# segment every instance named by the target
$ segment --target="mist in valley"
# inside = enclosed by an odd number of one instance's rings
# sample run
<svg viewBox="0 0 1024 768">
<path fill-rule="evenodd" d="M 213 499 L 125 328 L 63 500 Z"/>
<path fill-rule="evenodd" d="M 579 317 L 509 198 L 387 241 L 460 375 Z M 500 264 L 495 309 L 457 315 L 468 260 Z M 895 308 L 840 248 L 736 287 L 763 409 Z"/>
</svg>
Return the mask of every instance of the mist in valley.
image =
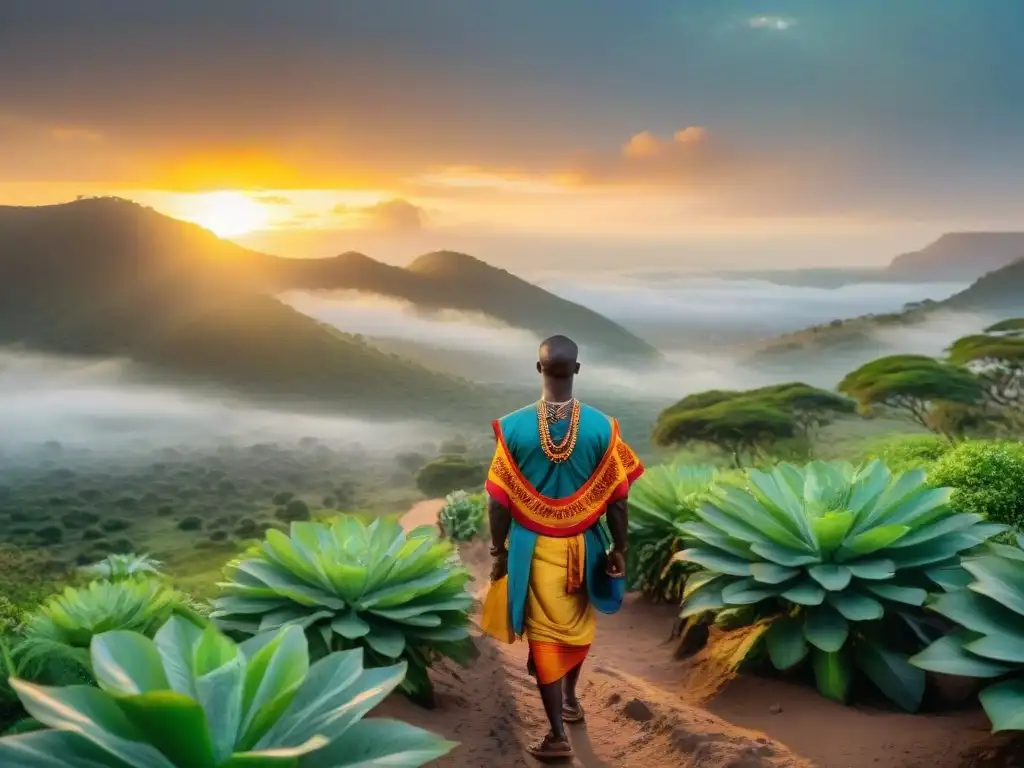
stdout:
<svg viewBox="0 0 1024 768">
<path fill-rule="evenodd" d="M 985 327 L 985 317 L 957 314 L 937 315 L 935 321 L 914 328 L 883 328 L 877 332 L 877 351 L 847 356 L 841 350 L 805 364 L 775 367 L 748 364 L 751 342 L 841 318 L 897 311 L 909 303 L 944 298 L 963 289 L 963 284 L 861 284 L 832 289 L 778 285 L 762 281 L 691 277 L 608 275 L 592 280 L 568 280 L 549 274 L 538 279 L 548 290 L 610 317 L 665 352 L 662 364 L 625 366 L 591 355 L 584 344 L 581 349 L 582 374 L 577 386 L 580 397 L 611 397 L 642 402 L 651 407 L 662 407 L 690 393 L 712 389 L 745 389 L 783 381 L 802 380 L 831 389 L 853 365 L 883 354 L 911 352 L 939 355 L 957 336 Z M 486 384 L 537 387 L 537 375 L 534 369 L 539 338 L 528 331 L 509 327 L 484 315 L 446 310 L 430 312 L 400 301 L 349 291 L 335 292 L 288 292 L 279 298 L 305 314 L 346 332 L 359 335 L 384 350 L 407 357 L 427 367 Z"/>
<path fill-rule="evenodd" d="M 429 446 L 439 440 L 438 425 L 425 422 L 380 422 L 358 417 L 287 412 L 257 407 L 234 398 L 209 396 L 180 387 L 161 386 L 146 382 L 128 362 L 113 360 L 97 361 L 7 352 L 0 355 L 0 455 L 9 462 L 59 448 L 64 459 L 115 461 L 121 464 L 151 460 L 151 455 L 169 450 L 206 452 L 218 449 L 276 443 L 287 445 L 315 442 L 360 461 L 389 461 L 398 451 Z"/>
<path fill-rule="evenodd" d="M 750 365 L 745 341 L 838 318 L 898 310 L 906 303 L 945 296 L 961 288 L 956 285 L 856 285 L 833 289 L 781 286 L 758 281 L 704 278 L 648 279 L 626 276 L 588 281 L 557 281 L 549 275 L 548 287 L 624 324 L 665 351 L 664 363 L 622 366 L 580 351 L 583 370 L 578 386 L 579 397 L 631 410 L 645 421 L 663 407 L 688 394 L 709 389 L 743 389 L 796 379 L 831 389 L 853 367 L 882 354 L 905 352 L 939 355 L 957 337 L 983 328 L 992 319 L 975 315 L 938 313 L 922 325 L 871 328 L 878 348 L 848 354 L 839 349 L 795 365 Z M 141 378 L 137 370 L 122 360 L 78 360 L 8 352 L 0 354 L 0 451 L 9 460 L 51 442 L 86 456 L 128 461 L 170 448 L 203 451 L 265 443 L 295 444 L 309 438 L 360 461 L 387 463 L 404 450 L 430 453 L 454 431 L 424 414 L 422 421 L 383 422 L 354 415 L 285 412 Z M 388 351 L 433 369 L 481 383 L 523 392 L 524 404 L 538 385 L 534 364 L 539 339 L 529 332 L 506 326 L 486 316 L 445 310 L 430 312 L 397 301 L 350 292 L 318 293 L 292 292 L 279 297 L 303 313 Z M 743 342 L 710 344 L 712 333 L 732 334 Z"/>
</svg>

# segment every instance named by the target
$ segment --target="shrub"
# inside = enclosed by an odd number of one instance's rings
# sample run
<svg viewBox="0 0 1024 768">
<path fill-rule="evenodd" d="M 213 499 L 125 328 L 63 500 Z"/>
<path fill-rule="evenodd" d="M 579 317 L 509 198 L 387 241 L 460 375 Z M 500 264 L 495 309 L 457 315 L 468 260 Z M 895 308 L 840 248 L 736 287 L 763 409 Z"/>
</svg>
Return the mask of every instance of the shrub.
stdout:
<svg viewBox="0 0 1024 768">
<path fill-rule="evenodd" d="M 422 467 L 417 473 L 415 478 L 417 487 L 424 495 L 433 498 L 442 498 L 447 494 L 461 488 L 480 487 L 486 476 L 486 469 L 480 465 L 470 463 L 460 456 L 443 456 Z"/>
<path fill-rule="evenodd" d="M 629 544 L 627 570 L 630 588 L 640 590 L 651 599 L 677 602 L 681 599 L 683 585 L 687 572 L 694 569 L 673 557 L 682 548 L 683 533 L 679 526 L 685 522 L 695 520 L 696 507 L 703 495 L 709 491 L 718 477 L 716 469 L 705 467 L 659 466 L 650 468 L 634 485 L 629 496 Z"/>
<path fill-rule="evenodd" d="M 99 527 L 104 531 L 110 533 L 124 531 L 131 527 L 131 523 L 129 521 L 119 518 L 108 518 L 101 521 Z"/>
<path fill-rule="evenodd" d="M 182 519 L 178 524 L 178 529 L 185 531 L 190 531 L 201 530 L 203 526 L 203 522 L 202 519 L 196 516 L 190 516 Z"/>
<path fill-rule="evenodd" d="M 181 604 L 178 593 L 156 582 L 125 580 L 116 582 L 94 581 L 84 588 L 67 587 L 62 594 L 51 598 L 36 608 L 26 619 L 23 640 L 16 649 L 19 664 L 34 671 L 31 677 L 45 677 L 50 662 L 59 661 L 76 665 L 88 673 L 90 668 L 87 650 L 93 637 L 107 631 L 118 629 L 136 631 L 151 636 L 172 614 L 179 612 L 187 616 L 193 615 Z"/>
<path fill-rule="evenodd" d="M 1018 547 L 993 544 L 985 554 L 963 560 L 963 566 L 971 575 L 967 588 L 941 595 L 932 601 L 929 607 L 959 625 L 959 631 L 939 639 L 923 651 L 910 659 L 912 664 L 924 670 L 952 675 L 1000 680 L 980 691 L 980 700 L 991 722 L 993 731 L 1024 730 L 1024 537 L 1018 537 Z"/>
<path fill-rule="evenodd" d="M 393 720 L 362 720 L 363 716 L 397 686 L 404 672 L 402 663 L 381 670 L 364 670 L 359 650 L 333 654 L 310 666 L 306 641 L 300 629 L 291 626 L 238 646 L 209 626 L 205 631 L 174 617 L 156 633 L 155 639 L 129 631 L 112 631 L 96 637 L 89 650 L 100 688 L 78 686 L 47 688 L 16 679 L 11 682 L 26 710 L 48 729 L 0 738 L 0 765 L 60 765 L 68 768 L 177 766 L 280 765 L 327 768 L 362 765 L 420 766 L 449 752 L 456 745 L 421 729 Z"/>
<path fill-rule="evenodd" d="M 284 508 L 278 510 L 275 514 L 276 517 L 284 522 L 304 521 L 310 519 L 310 511 L 308 505 L 302 499 L 291 499 Z"/>
<path fill-rule="evenodd" d="M 963 511 L 981 515 L 993 522 L 1008 525 L 1018 531 L 1024 531 L 1024 443 L 1017 441 L 969 441 L 961 444 L 936 463 L 929 474 L 929 481 L 934 484 L 953 488 L 952 504 Z"/>
<path fill-rule="evenodd" d="M 57 526 L 46 526 L 36 531 L 36 536 L 43 545 L 54 545 L 60 543 L 63 538 L 63 530 Z"/>
<path fill-rule="evenodd" d="M 918 709 L 925 686 L 924 672 L 910 665 L 907 658 L 937 633 L 922 608 L 930 590 L 960 588 L 968 577 L 957 557 L 1004 529 L 984 522 L 980 516 L 957 512 L 949 505 L 950 489 L 927 487 L 922 470 L 893 476 L 880 461 L 856 470 L 847 463 L 813 462 L 801 468 L 782 463 L 771 472 L 748 471 L 746 489 L 721 485 L 697 511 L 698 521 L 682 524 L 683 531 L 697 542 L 678 556 L 704 569 L 692 575 L 685 589 L 681 617 L 713 612 L 733 625 L 758 623 L 766 629 L 762 638 L 772 664 L 781 671 L 794 668 L 809 656 L 820 692 L 831 699 L 846 701 L 855 665 L 881 692 L 907 711 Z"/>
<path fill-rule="evenodd" d="M 160 568 L 162 563 L 146 554 L 141 555 L 133 554 L 111 554 L 99 562 L 80 569 L 85 575 L 100 579 L 105 579 L 113 581 L 141 577 L 163 576 Z"/>
<path fill-rule="evenodd" d="M 273 496 L 272 503 L 279 506 L 285 505 L 294 498 L 294 493 L 290 492 L 279 492 Z"/>
<path fill-rule="evenodd" d="M 936 435 L 923 435 L 887 441 L 867 455 L 867 459 L 879 459 L 893 472 L 902 472 L 917 469 L 929 470 L 933 464 L 949 452 L 953 446 L 949 441 Z"/>
<path fill-rule="evenodd" d="M 462 542 L 472 540 L 485 526 L 486 504 L 482 493 L 471 495 L 461 490 L 449 494 L 445 499 L 445 504 L 439 513 L 438 520 L 443 535 L 455 541 Z"/>
<path fill-rule="evenodd" d="M 265 540 L 229 565 L 211 616 L 225 629 L 252 635 L 289 624 L 303 625 L 318 653 L 363 646 L 372 665 L 387 665 L 401 658 L 410 664 L 402 689 L 423 704 L 432 702 L 432 690 L 426 668 L 443 655 L 463 664 L 473 656 L 474 648 L 467 632 L 468 610 L 473 600 L 464 590 L 470 574 L 455 561 L 452 543 L 439 538 L 436 530 L 425 526 L 406 534 L 396 520 L 379 518 L 368 523 L 355 516 L 344 516 L 330 523 L 293 522 L 289 535 L 268 529 Z"/>
</svg>

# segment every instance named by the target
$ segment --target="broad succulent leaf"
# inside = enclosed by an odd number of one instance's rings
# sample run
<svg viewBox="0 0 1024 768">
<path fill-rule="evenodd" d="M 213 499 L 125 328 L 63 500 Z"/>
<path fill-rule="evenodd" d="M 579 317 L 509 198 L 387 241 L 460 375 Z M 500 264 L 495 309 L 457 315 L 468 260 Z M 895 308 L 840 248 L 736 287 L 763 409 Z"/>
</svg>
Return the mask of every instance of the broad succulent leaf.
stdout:
<svg viewBox="0 0 1024 768">
<path fill-rule="evenodd" d="M 958 625 L 960 630 L 938 640 L 909 660 L 913 665 L 929 671 L 960 676 L 993 679 L 997 682 L 981 690 L 980 699 L 994 730 L 1024 730 L 1024 551 L 1020 548 L 992 543 L 983 554 L 965 559 L 962 565 L 971 578 L 966 588 L 937 596 L 929 604 L 930 608 Z"/>
<path fill-rule="evenodd" d="M 454 541 L 461 542 L 470 541 L 480 533 L 486 526 L 486 504 L 483 494 L 468 495 L 464 490 L 458 490 L 448 495 L 445 499 L 445 503 L 438 516 L 439 525 L 444 536 Z"/>
<path fill-rule="evenodd" d="M 681 598 L 687 574 L 692 568 L 672 557 L 682 549 L 684 533 L 681 526 L 696 520 L 695 509 L 703 497 L 721 477 L 715 469 L 708 467 L 673 466 L 650 467 L 632 488 L 629 497 L 629 543 L 627 571 L 631 589 L 638 589 L 651 599 L 677 602 Z"/>
<path fill-rule="evenodd" d="M 428 525 L 406 533 L 396 520 L 381 518 L 368 522 L 352 516 L 343 516 L 330 523 L 294 522 L 288 535 L 271 529 L 266 540 L 229 565 L 211 616 L 223 629 L 253 636 L 291 626 L 303 629 L 317 653 L 363 647 L 368 663 L 385 666 L 404 659 L 410 667 L 400 688 L 425 704 L 431 701 L 432 689 L 425 669 L 442 656 L 464 664 L 476 653 L 468 632 L 468 613 L 473 601 L 465 589 L 470 574 L 460 565 L 451 542 L 439 537 L 437 529 Z"/>
<path fill-rule="evenodd" d="M 93 581 L 84 588 L 67 587 L 64 591 L 41 604 L 26 620 L 23 639 L 15 649 L 20 671 L 33 679 L 46 679 L 51 677 L 46 669 L 56 663 L 70 664 L 88 677 L 93 673 L 88 650 L 93 637 L 112 630 L 128 630 L 151 636 L 173 615 L 182 615 L 199 624 L 204 620 L 188 607 L 182 595 L 160 583 L 150 580 L 134 580 L 110 581 Z"/>
<path fill-rule="evenodd" d="M 689 545 L 676 558 L 700 566 L 698 587 L 687 589 L 680 609 L 683 618 L 708 611 L 729 611 L 738 606 L 756 606 L 753 617 L 778 617 L 764 638 L 770 660 L 778 669 L 789 669 L 809 658 L 822 694 L 845 701 L 855 669 L 868 676 L 883 693 L 907 711 L 919 708 L 925 681 L 923 672 L 908 663 L 908 656 L 936 638 L 921 609 L 930 593 L 957 589 L 971 577 L 959 559 L 1005 529 L 974 515 L 957 512 L 949 504 L 950 490 L 927 486 L 922 471 L 894 475 L 878 460 L 858 468 L 844 462 L 812 462 L 802 468 L 782 463 L 769 472 L 749 470 L 745 489 L 735 484 L 714 488 L 695 510 L 695 520 L 680 525 Z"/>
<path fill-rule="evenodd" d="M 85 575 L 112 581 L 140 577 L 146 578 L 162 576 L 161 562 L 152 558 L 148 555 L 126 554 L 110 554 L 102 560 L 91 565 L 84 566 L 79 570 Z"/>
<path fill-rule="evenodd" d="M 388 720 L 366 721 L 361 718 L 400 683 L 406 669 L 403 663 L 380 669 L 364 669 L 361 649 L 332 653 L 310 666 L 306 639 L 300 627 L 289 626 L 260 637 L 259 642 L 235 644 L 210 625 L 204 631 L 181 617 L 172 617 L 152 638 L 130 631 L 109 631 L 92 639 L 91 654 L 99 686 L 44 687 L 13 678 L 12 683 L 27 712 L 49 729 L 0 738 L 0 765 L 10 768 L 230 768 L 253 765 L 299 768 L 342 768 L 374 764 L 414 768 L 448 753 L 456 744 L 404 723 Z"/>
</svg>

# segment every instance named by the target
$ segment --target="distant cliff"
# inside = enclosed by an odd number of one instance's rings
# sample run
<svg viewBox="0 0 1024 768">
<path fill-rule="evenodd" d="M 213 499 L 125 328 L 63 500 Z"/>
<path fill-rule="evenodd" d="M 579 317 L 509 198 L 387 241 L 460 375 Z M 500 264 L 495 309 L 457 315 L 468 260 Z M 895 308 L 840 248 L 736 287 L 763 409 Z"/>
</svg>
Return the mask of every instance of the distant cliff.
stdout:
<svg viewBox="0 0 1024 768">
<path fill-rule="evenodd" d="M 957 232 L 945 234 L 921 250 L 900 255 L 893 259 L 886 272 L 890 278 L 901 279 L 913 278 L 931 282 L 944 281 L 971 280 L 1024 258 L 1024 232 Z"/>
</svg>

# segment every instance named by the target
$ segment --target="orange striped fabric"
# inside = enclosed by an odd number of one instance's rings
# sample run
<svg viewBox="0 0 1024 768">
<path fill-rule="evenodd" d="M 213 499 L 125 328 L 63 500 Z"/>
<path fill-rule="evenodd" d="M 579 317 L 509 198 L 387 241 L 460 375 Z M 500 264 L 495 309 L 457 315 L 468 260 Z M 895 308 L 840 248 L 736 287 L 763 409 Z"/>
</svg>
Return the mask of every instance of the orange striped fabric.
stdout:
<svg viewBox="0 0 1024 768">
<path fill-rule="evenodd" d="M 538 682 L 545 685 L 559 681 L 570 671 L 577 666 L 583 663 L 589 651 L 589 645 L 570 645 L 557 643 L 529 641 L 530 663 Z"/>
</svg>

